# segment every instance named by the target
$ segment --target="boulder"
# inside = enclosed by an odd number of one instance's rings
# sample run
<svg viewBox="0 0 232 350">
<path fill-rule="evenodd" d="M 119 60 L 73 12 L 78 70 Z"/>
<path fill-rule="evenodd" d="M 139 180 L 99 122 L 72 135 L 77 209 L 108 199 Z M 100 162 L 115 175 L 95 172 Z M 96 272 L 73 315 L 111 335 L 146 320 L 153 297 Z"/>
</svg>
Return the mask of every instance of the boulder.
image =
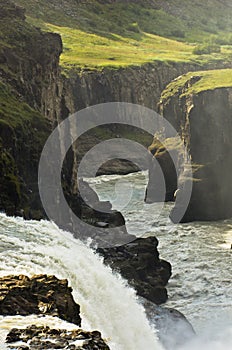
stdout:
<svg viewBox="0 0 232 350">
<path fill-rule="evenodd" d="M 119 247 L 106 248 L 97 250 L 100 254 L 104 256 L 104 262 L 108 265 L 110 265 L 112 269 L 118 271 L 123 277 L 127 279 L 130 285 L 135 288 L 138 294 L 157 304 L 165 303 L 168 297 L 167 292 L 165 287 L 171 275 L 171 266 L 168 262 L 161 260 L 157 249 L 158 241 L 155 237 L 149 237 L 147 238 L 140 238 L 136 239 L 132 242 Z"/>
<path fill-rule="evenodd" d="M 174 309 L 170 308 L 162 307 L 155 305 L 144 298 L 140 298 L 140 300 L 145 309 L 147 317 L 152 325 L 154 324 L 158 332 L 158 336 L 161 342 L 167 350 L 171 350 L 176 349 L 185 344 L 192 339 L 195 335 L 195 331 L 190 323 L 182 313 Z"/>
<path fill-rule="evenodd" d="M 25 316 L 33 314 L 40 314 L 56 316 L 64 320 L 75 324 L 79 326 L 81 325 L 80 311 L 80 307 L 74 300 L 72 294 L 72 289 L 68 285 L 68 280 L 58 280 L 55 276 L 41 275 L 35 275 L 30 278 L 24 275 L 12 276 L 0 277 L 0 315 L 6 316 L 11 315 L 20 315 Z"/>
</svg>

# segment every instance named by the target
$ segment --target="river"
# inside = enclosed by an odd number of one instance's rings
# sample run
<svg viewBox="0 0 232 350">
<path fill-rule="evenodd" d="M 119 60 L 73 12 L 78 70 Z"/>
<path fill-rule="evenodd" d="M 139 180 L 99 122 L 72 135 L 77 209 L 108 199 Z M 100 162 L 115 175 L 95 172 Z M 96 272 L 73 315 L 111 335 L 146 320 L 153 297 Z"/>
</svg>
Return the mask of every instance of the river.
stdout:
<svg viewBox="0 0 232 350">
<path fill-rule="evenodd" d="M 173 269 L 173 274 L 168 285 L 169 300 L 165 306 L 173 307 L 184 313 L 196 330 L 197 335 L 192 342 L 177 350 L 232 350 L 232 291 L 231 284 L 232 268 L 231 264 L 232 220 L 213 223 L 197 223 L 173 225 L 168 218 L 173 204 L 145 204 L 143 200 L 147 181 L 147 172 L 142 172 L 124 176 L 103 176 L 88 180 L 89 184 L 94 188 L 102 200 L 111 200 L 114 208 L 121 210 L 125 217 L 128 231 L 140 237 L 155 235 L 159 240 L 159 249 L 161 257 L 171 262 Z M 121 277 L 111 271 L 93 251 L 81 242 L 72 238 L 71 234 L 58 229 L 54 224 L 46 221 L 25 221 L 21 218 L 12 218 L 0 213 L 1 246 L 0 251 L 0 275 L 15 274 L 25 274 L 30 275 L 40 273 L 54 274 L 58 277 L 68 279 L 72 287 L 75 299 L 81 306 L 81 315 L 83 319 L 83 328 L 87 330 L 98 329 L 108 341 L 112 350 L 161 350 L 163 346 L 159 344 L 154 326 L 149 324 L 144 311 L 137 299 L 134 292 Z M 0 317 L 0 329 L 1 349 L 5 349 L 4 340 L 9 329 L 17 326 L 22 327 L 32 323 L 40 324 L 45 323 L 51 326 L 70 328 L 74 326 L 50 317 L 42 318 L 31 316 L 25 318 L 17 317 Z"/>
<path fill-rule="evenodd" d="M 184 313 L 195 329 L 202 342 L 206 343 L 210 341 L 212 350 L 214 340 L 219 343 L 219 349 L 225 349 L 227 345 L 221 345 L 219 338 L 220 334 L 219 329 L 224 330 L 221 334 L 224 342 L 229 341 L 228 349 L 232 349 L 232 248 L 232 220 L 216 222 L 200 222 L 174 225 L 168 217 L 173 204 L 144 204 L 144 198 L 148 175 L 146 171 L 122 176 L 103 176 L 96 178 L 88 179 L 89 184 L 95 189 L 101 200 L 110 200 L 113 204 L 113 208 L 120 210 L 124 215 L 129 233 L 142 237 L 154 235 L 158 238 L 160 257 L 172 263 L 173 274 L 167 287 L 169 296 L 166 306 L 175 308 Z"/>
</svg>

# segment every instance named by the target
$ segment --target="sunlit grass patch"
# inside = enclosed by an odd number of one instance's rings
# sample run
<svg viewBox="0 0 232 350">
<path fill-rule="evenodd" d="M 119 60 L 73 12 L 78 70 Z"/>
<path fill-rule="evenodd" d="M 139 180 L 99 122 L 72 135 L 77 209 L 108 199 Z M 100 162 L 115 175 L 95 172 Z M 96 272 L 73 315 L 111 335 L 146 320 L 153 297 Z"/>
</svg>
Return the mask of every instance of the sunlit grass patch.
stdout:
<svg viewBox="0 0 232 350">
<path fill-rule="evenodd" d="M 175 61 L 187 61 L 193 59 L 194 55 L 192 53 L 193 47 L 188 44 L 165 38 L 152 34 L 142 33 L 141 41 L 130 38 L 126 38 L 115 34 L 111 34 L 111 38 L 107 38 L 96 34 L 87 33 L 80 30 L 67 27 L 61 27 L 47 24 L 47 28 L 52 31 L 58 33 L 62 36 L 64 47 L 64 51 L 61 57 L 61 64 L 64 68 L 77 67 L 81 67 L 92 68 L 97 67 L 101 68 L 106 66 L 117 67 L 122 67 L 130 65 L 140 65 L 147 62 L 151 62 L 156 60 Z"/>
<path fill-rule="evenodd" d="M 177 93 L 178 91 L 182 91 L 183 87 L 185 87 L 184 93 L 181 95 L 195 94 L 199 93 L 203 91 L 212 90 L 219 88 L 223 88 L 232 87 L 232 69 L 220 69 L 218 70 L 201 71 L 195 72 L 190 72 L 176 79 L 169 84 L 162 94 L 162 98 L 165 99 L 170 97 Z M 187 86 L 186 83 L 192 79 L 192 83 Z"/>
</svg>

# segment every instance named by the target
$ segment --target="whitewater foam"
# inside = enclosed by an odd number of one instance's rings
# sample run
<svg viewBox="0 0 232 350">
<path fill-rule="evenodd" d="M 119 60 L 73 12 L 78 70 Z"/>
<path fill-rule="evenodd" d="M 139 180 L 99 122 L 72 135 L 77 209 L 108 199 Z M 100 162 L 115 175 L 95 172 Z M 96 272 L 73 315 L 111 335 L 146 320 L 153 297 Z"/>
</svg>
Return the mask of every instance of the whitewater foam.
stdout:
<svg viewBox="0 0 232 350">
<path fill-rule="evenodd" d="M 160 211 L 160 204 L 156 203 L 149 205 L 144 203 L 145 191 L 149 176 L 146 171 L 128 175 L 125 180 L 133 182 L 134 190 L 131 200 L 124 208 L 119 207 L 125 218 L 128 231 L 134 235 L 146 237 L 154 234 L 159 240 L 159 251 L 162 258 L 172 262 L 173 274 L 168 285 L 169 299 L 166 306 L 178 309 L 185 315 L 194 327 L 198 335 L 194 341 L 185 346 L 183 350 L 197 350 L 201 349 L 208 350 L 232 350 L 232 285 L 231 281 L 232 271 L 231 259 L 232 255 L 232 220 L 217 222 L 196 223 L 173 225 L 169 219 L 169 214 L 174 204 L 166 204 Z M 120 177 L 105 176 L 103 181 L 100 176 L 96 179 L 88 179 L 88 181 L 98 194 L 101 200 L 109 199 L 114 195 L 116 182 Z M 115 209 L 119 209 L 115 201 Z"/>
<path fill-rule="evenodd" d="M 83 319 L 82 327 L 86 330 L 96 329 L 102 332 L 103 337 L 107 340 L 112 350 L 134 350 L 136 345 L 136 350 L 161 350 L 162 348 L 157 339 L 156 332 L 149 324 L 142 306 L 138 304 L 135 293 L 119 275 L 113 274 L 111 270 L 103 264 L 102 259 L 80 241 L 72 238 L 71 234 L 62 231 L 50 222 L 44 221 L 39 222 L 33 221 L 27 222 L 19 218 L 10 218 L 0 213 L 0 229 L 2 244 L 0 255 L 0 275 L 15 274 L 24 274 L 28 275 L 44 273 L 53 274 L 60 278 L 67 278 L 73 289 L 74 298 L 81 306 L 81 315 Z M 4 318 L 0 322 L 0 328 L 4 327 Z M 37 318 L 37 323 L 41 321 Z"/>
</svg>

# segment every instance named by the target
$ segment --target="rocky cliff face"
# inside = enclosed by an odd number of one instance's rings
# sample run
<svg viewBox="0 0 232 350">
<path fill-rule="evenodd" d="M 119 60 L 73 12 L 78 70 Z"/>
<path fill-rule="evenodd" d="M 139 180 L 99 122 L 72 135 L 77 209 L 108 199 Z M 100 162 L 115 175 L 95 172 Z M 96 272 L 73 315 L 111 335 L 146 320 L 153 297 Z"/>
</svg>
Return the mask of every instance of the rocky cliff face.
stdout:
<svg viewBox="0 0 232 350">
<path fill-rule="evenodd" d="M 28 217 L 40 218 L 43 214 L 39 211 L 40 203 L 38 198 L 37 179 L 37 166 L 42 147 L 52 127 L 71 114 L 88 106 L 101 103 L 118 101 L 140 104 L 155 110 L 162 90 L 174 78 L 190 70 L 198 70 L 198 66 L 189 64 L 156 62 L 139 67 L 137 66 L 118 69 L 104 69 L 100 71 L 90 71 L 86 70 L 70 73 L 69 78 L 62 75 L 59 66 L 59 56 L 62 50 L 62 43 L 59 35 L 42 32 L 25 22 L 25 14 L 24 10 L 8 1 L 1 1 L 1 16 L 2 42 L 0 50 L 0 59 L 1 81 L 9 88 L 7 99 L 14 102 L 8 104 L 8 110 L 2 110 L 3 119 L 0 146 L 4 151 L 4 156 L 0 161 L 1 165 L 0 170 L 3 180 L 1 185 L 2 191 L 6 196 L 0 200 L 0 209 L 6 210 L 8 214 L 19 213 L 22 208 Z M 130 138 L 142 143 L 147 147 L 151 143 L 152 137 L 138 130 L 113 125 L 113 127 L 106 127 L 87 133 L 74 144 L 66 162 L 64 168 L 69 195 L 78 193 L 78 189 L 76 172 L 78 164 L 85 153 L 95 145 L 105 138 L 125 137 Z M 138 170 L 137 166 L 129 162 L 115 160 L 102 166 L 98 173 L 125 173 Z M 35 111 L 33 120 L 25 121 L 26 112 L 24 102 Z M 12 116 L 11 109 L 15 104 L 15 110 L 13 114 L 17 114 L 17 118 L 11 121 L 8 115 Z M 4 85 L 2 89 L 2 95 L 6 94 Z M 8 187 L 12 187 L 11 192 L 7 193 Z M 143 128 L 143 121 L 141 117 L 141 128 Z M 42 118 L 39 113 L 47 118 Z M 11 26 L 7 25 L 11 20 Z"/>
<path fill-rule="evenodd" d="M 71 74 L 69 78 L 64 80 L 64 88 L 63 101 L 65 106 L 61 112 L 61 119 L 85 107 L 101 103 L 112 102 L 127 102 L 141 105 L 157 111 L 157 105 L 159 101 L 161 93 L 167 84 L 176 77 L 190 70 L 196 70 L 200 68 L 196 65 L 192 65 L 183 63 L 175 63 L 155 62 L 152 64 L 146 64 L 140 67 L 136 66 L 118 69 L 104 69 L 101 71 L 83 71 Z M 78 164 L 85 153 L 95 145 L 107 138 L 122 137 L 135 140 L 142 143 L 147 148 L 152 140 L 152 136 L 141 130 L 131 127 L 121 126 L 111 125 L 111 127 L 102 127 L 87 133 L 78 140 L 76 147 L 76 164 Z M 138 167 L 128 162 L 114 161 L 107 164 L 100 169 L 99 174 L 122 173 L 127 173 L 138 170 Z M 143 129 L 143 119 L 141 116 L 141 129 Z M 135 160 L 137 155 L 134 155 Z"/>
<path fill-rule="evenodd" d="M 71 95 L 67 100 L 67 106 L 73 113 L 72 109 L 78 110 L 91 105 L 108 102 L 128 102 L 143 105 L 154 110 L 157 110 L 157 104 L 159 101 L 161 93 L 167 84 L 176 77 L 190 70 L 196 70 L 197 66 L 195 65 L 159 62 L 155 62 L 152 64 L 146 64 L 142 66 L 134 66 L 125 68 L 113 69 L 106 68 L 101 71 L 83 71 L 78 74 L 74 74 L 69 78 L 67 83 L 71 91 Z M 71 96 L 71 102 L 69 99 Z"/>
<path fill-rule="evenodd" d="M 232 199 L 231 201 L 232 186 L 230 177 L 232 166 L 231 140 L 232 124 L 231 116 L 232 114 L 232 88 L 216 88 L 211 90 L 205 89 L 199 92 L 189 91 L 203 77 L 195 75 L 188 79 L 182 86 L 172 93 L 164 95 L 160 105 L 163 116 L 169 120 L 179 132 L 184 140 L 190 155 L 193 166 L 193 189 L 191 199 L 187 210 L 182 220 L 184 222 L 199 220 L 215 220 L 228 218 L 232 216 Z M 186 184 L 189 180 L 184 175 L 179 184 L 179 190 L 177 194 L 176 203 L 171 218 L 175 221 L 176 216 L 182 204 L 182 195 Z"/>
<path fill-rule="evenodd" d="M 62 48 L 60 36 L 48 33 L 44 34 L 39 30 L 25 22 L 25 11 L 9 1 L 0 1 L 1 13 L 0 20 L 1 34 L 0 57 L 0 132 L 0 172 L 1 178 L 0 187 L 1 191 L 0 210 L 4 210 L 9 214 L 19 214 L 22 208 L 26 216 L 31 216 L 37 218 L 41 217 L 40 205 L 38 197 L 37 178 L 37 168 L 43 145 L 51 130 L 52 126 L 45 117 L 54 118 L 53 112 L 57 97 L 57 78 L 59 74 L 59 58 Z"/>
</svg>

